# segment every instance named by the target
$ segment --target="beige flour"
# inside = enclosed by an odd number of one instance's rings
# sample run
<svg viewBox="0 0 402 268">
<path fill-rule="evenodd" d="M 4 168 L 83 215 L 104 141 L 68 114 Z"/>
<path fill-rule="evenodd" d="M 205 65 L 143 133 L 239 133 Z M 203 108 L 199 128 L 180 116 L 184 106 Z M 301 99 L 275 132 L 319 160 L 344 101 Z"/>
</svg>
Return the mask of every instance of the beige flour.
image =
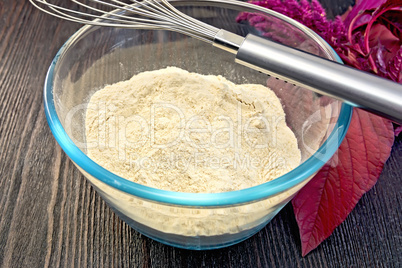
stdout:
<svg viewBox="0 0 402 268">
<path fill-rule="evenodd" d="M 103 167 L 126 179 L 155 188 L 174 191 L 199 193 L 233 191 L 250 187 L 269 181 L 295 168 L 300 162 L 301 157 L 295 136 L 285 123 L 285 116 L 279 100 L 273 92 L 262 85 L 236 85 L 220 76 L 206 76 L 188 72 L 172 66 L 162 70 L 140 73 L 129 80 L 110 85 L 98 91 L 91 97 L 86 114 L 86 136 L 88 147 L 88 156 Z"/>
</svg>

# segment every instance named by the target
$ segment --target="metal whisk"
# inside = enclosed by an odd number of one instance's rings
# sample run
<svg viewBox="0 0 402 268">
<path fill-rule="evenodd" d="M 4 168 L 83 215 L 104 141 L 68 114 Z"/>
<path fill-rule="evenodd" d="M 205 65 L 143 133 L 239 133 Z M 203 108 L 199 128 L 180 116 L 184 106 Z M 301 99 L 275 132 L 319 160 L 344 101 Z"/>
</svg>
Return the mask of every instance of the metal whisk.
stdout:
<svg viewBox="0 0 402 268">
<path fill-rule="evenodd" d="M 73 0 L 65 2 L 73 2 L 87 10 L 84 12 L 70 9 L 57 5 L 51 3 L 45 0 L 29 0 L 32 4 L 41 10 L 47 13 L 60 18 L 81 23 L 99 26 L 107 26 L 128 28 L 141 29 L 161 29 L 179 32 L 201 40 L 212 43 L 214 37 L 219 29 L 188 16 L 179 11 L 166 0 L 159 1 L 149 0 L 139 1 L 135 0 L 131 0 L 126 3 L 116 0 L 91 0 L 83 1 Z M 109 7 L 112 11 L 125 11 L 126 15 L 115 12 L 111 15 L 110 11 L 104 10 Z M 95 6 L 97 5 L 105 7 L 103 9 Z M 128 14 L 137 16 L 128 16 Z M 103 20 L 94 20 L 99 18 Z"/>
<path fill-rule="evenodd" d="M 79 11 L 57 5 L 45 0 L 28 0 L 35 6 L 41 10 L 54 16 L 71 21 L 100 26 L 106 26 L 142 29 L 168 30 L 178 32 L 202 40 L 236 55 L 236 62 L 286 81 L 312 90 L 318 93 L 336 98 L 356 107 L 362 108 L 402 124 L 402 85 L 334 62 L 268 40 L 251 34 L 243 37 L 222 29 L 217 28 L 202 22 L 182 13 L 166 0 L 129 0 L 124 2 L 120 0 L 70 0 L 87 11 Z"/>
</svg>

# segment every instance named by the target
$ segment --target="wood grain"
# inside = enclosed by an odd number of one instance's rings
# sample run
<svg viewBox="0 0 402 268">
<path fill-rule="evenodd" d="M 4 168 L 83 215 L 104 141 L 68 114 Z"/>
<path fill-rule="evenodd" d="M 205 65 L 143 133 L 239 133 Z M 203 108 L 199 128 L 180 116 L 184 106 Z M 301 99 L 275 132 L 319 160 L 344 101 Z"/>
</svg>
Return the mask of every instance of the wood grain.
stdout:
<svg viewBox="0 0 402 268">
<path fill-rule="evenodd" d="M 47 125 L 43 109 L 42 90 L 46 70 L 57 51 L 79 25 L 55 19 L 39 12 L 26 1 L 2 0 L 0 4 L 0 267 L 218 267 L 402 267 L 401 196 L 401 185 L 402 137 L 396 140 L 392 153 L 376 186 L 365 195 L 343 224 L 336 229 L 332 236 L 306 257 L 302 259 L 297 225 L 294 219 L 291 206 L 286 206 L 274 220 L 255 236 L 241 243 L 224 249 L 209 251 L 189 251 L 166 246 L 143 236 L 126 225 L 112 212 L 94 191 L 56 143 Z"/>
</svg>

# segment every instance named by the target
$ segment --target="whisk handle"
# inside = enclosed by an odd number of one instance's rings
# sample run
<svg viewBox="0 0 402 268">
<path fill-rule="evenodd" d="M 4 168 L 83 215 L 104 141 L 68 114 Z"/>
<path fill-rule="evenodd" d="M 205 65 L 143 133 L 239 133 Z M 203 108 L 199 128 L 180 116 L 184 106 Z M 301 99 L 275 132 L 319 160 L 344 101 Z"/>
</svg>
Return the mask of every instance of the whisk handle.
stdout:
<svg viewBox="0 0 402 268">
<path fill-rule="evenodd" d="M 380 77 L 355 69 L 346 66 L 302 51 L 287 47 L 260 37 L 249 34 L 244 40 L 237 52 L 236 57 L 236 62 L 268 74 L 299 86 L 302 86 L 321 94 L 330 96 L 343 101 L 350 105 L 364 109 L 389 119 L 397 123 L 402 124 L 402 85 Z"/>
</svg>

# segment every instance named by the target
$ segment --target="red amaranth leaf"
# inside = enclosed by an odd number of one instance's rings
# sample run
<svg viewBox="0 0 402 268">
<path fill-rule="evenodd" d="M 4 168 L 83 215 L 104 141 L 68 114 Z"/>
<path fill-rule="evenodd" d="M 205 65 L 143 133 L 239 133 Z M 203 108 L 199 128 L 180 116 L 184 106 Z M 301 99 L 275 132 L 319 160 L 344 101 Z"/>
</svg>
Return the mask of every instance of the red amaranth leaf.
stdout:
<svg viewBox="0 0 402 268">
<path fill-rule="evenodd" d="M 351 48 L 350 52 L 346 58 L 341 56 L 345 63 L 366 71 L 371 72 L 380 76 L 399 82 L 398 80 L 394 80 L 395 75 L 389 72 L 389 66 L 402 44 L 402 26 L 401 22 L 402 14 L 402 0 L 389 0 L 371 1 L 362 1 L 354 7 L 345 20 L 345 24 L 348 28 L 348 39 Z"/>
<path fill-rule="evenodd" d="M 390 153 L 394 139 L 392 122 L 359 109 L 355 109 L 350 127 L 345 138 L 338 151 L 337 156 L 329 161 L 317 174 L 296 196 L 292 201 L 294 211 L 299 228 L 302 246 L 302 255 L 304 256 L 319 245 L 322 241 L 329 237 L 335 228 L 342 223 L 355 206 L 362 195 L 370 189 L 376 182 Z"/>
<path fill-rule="evenodd" d="M 400 11 L 396 10 L 390 10 L 383 14 L 377 19 L 379 23 L 383 25 L 387 28 L 388 28 L 391 33 L 396 37 L 401 40 L 402 40 L 402 14 Z"/>
<path fill-rule="evenodd" d="M 376 9 L 379 6 L 385 3 L 388 0 L 373 0 L 367 1 L 359 1 L 353 9 L 349 12 L 347 17 L 345 19 L 345 23 L 346 25 L 350 25 L 353 19 L 359 19 L 354 22 L 357 28 L 358 27 L 366 23 L 370 20 L 371 16 L 363 14 L 366 10 Z"/>
</svg>

